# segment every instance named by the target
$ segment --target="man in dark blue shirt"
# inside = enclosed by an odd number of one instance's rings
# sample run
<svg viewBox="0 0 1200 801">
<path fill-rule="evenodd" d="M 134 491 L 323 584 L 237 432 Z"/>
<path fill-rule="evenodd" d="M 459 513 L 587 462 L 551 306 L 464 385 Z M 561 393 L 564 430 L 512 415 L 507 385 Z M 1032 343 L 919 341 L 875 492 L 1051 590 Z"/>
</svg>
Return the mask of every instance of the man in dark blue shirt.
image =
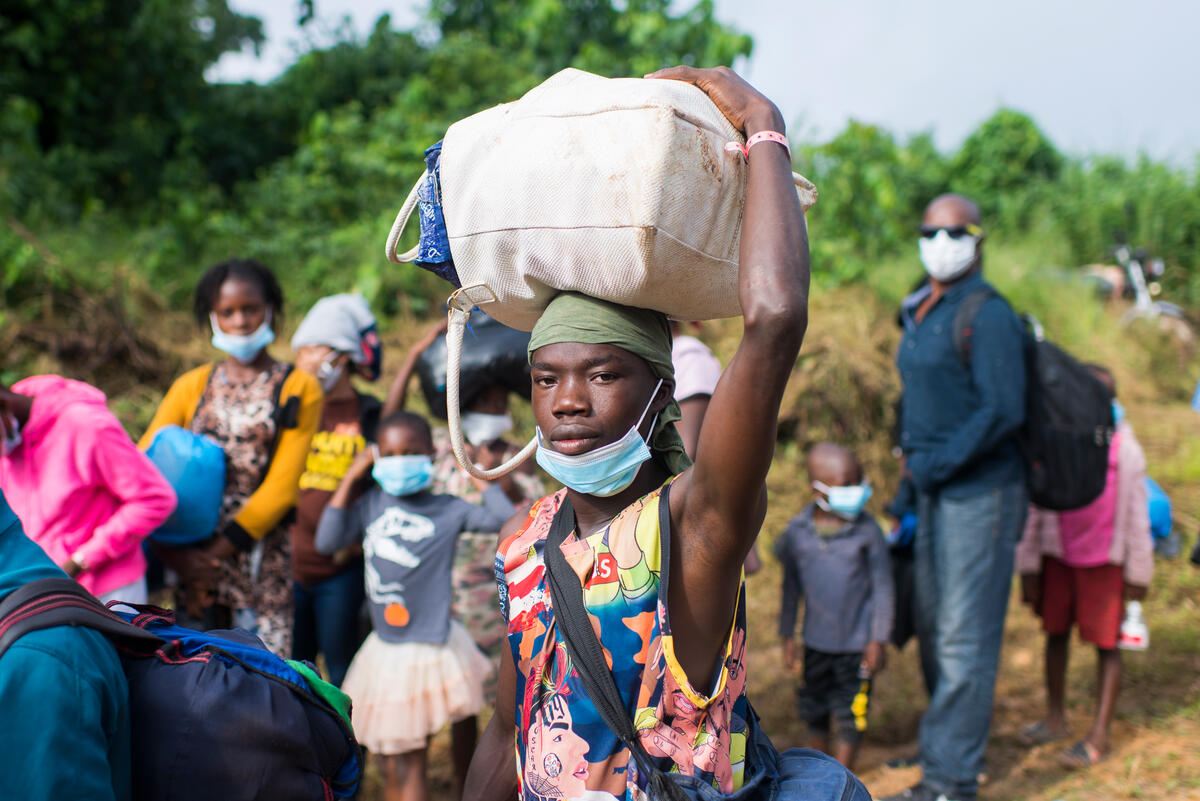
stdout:
<svg viewBox="0 0 1200 801">
<path fill-rule="evenodd" d="M 901 316 L 905 328 L 897 361 L 903 384 L 900 427 L 906 470 L 917 490 L 918 525 L 915 541 L 916 624 L 923 669 L 932 697 L 920 728 L 920 762 L 924 772 L 922 782 L 892 799 L 974 801 L 978 774 L 982 771 L 1015 549 L 1022 527 L 1027 501 L 1022 460 L 1014 437 L 1025 415 L 1024 337 L 1019 320 L 1002 297 L 992 292 L 981 276 L 982 233 L 978 208 L 966 197 L 945 194 L 928 205 L 921 228 L 920 251 L 930 282 L 904 301 Z M 965 322 L 967 348 L 956 345 L 954 331 L 958 309 L 977 292 L 990 292 L 972 319 Z"/>
</svg>

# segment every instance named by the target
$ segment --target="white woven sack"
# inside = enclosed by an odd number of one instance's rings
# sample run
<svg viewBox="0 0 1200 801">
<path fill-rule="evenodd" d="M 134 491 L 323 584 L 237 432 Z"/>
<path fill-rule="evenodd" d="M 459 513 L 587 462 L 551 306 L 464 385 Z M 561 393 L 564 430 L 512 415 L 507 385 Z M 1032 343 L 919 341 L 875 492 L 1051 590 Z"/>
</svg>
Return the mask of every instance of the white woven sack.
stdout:
<svg viewBox="0 0 1200 801">
<path fill-rule="evenodd" d="M 454 264 L 464 289 L 484 284 L 491 292 L 469 292 L 471 298 L 502 324 L 530 331 L 544 308 L 559 291 L 573 290 L 623 304 L 659 310 L 679 320 L 739 316 L 737 261 L 748 169 L 740 153 L 725 151 L 725 144 L 745 140 L 701 90 L 680 80 L 610 79 L 567 68 L 514 102 L 486 110 L 451 125 L 445 136 L 440 164 L 443 209 Z M 415 187 L 388 239 L 388 257 L 397 262 L 414 260 L 415 250 L 397 256 L 395 248 L 416 198 Z M 804 210 L 816 201 L 816 189 L 805 178 L 794 176 Z"/>
</svg>

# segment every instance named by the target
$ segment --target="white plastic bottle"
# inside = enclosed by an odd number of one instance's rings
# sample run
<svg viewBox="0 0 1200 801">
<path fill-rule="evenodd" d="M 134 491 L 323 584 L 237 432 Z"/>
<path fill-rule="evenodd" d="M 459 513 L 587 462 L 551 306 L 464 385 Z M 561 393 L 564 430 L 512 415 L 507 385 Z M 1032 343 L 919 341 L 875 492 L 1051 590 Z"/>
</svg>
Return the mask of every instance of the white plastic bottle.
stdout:
<svg viewBox="0 0 1200 801">
<path fill-rule="evenodd" d="M 1121 625 L 1118 642 L 1118 647 L 1125 650 L 1147 650 L 1149 643 L 1149 633 L 1143 617 L 1141 604 L 1137 601 L 1130 601 L 1126 607 L 1126 615 Z"/>
</svg>

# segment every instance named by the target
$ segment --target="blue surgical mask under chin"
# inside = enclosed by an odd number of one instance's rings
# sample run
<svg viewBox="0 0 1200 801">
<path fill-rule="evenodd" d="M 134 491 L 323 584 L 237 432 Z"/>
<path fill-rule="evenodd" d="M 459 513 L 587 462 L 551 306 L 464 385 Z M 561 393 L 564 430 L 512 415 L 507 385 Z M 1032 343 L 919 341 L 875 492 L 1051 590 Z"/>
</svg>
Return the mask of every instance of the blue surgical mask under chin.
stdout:
<svg viewBox="0 0 1200 801">
<path fill-rule="evenodd" d="M 275 334 L 271 327 L 272 316 L 269 308 L 261 326 L 249 335 L 228 334 L 221 329 L 215 313 L 210 313 L 210 322 L 212 330 L 212 345 L 242 363 L 247 364 L 253 361 L 275 338 Z"/>
<path fill-rule="evenodd" d="M 622 491 L 631 485 L 642 465 L 651 458 L 651 449 L 638 430 L 662 383 L 660 379 L 639 419 L 620 439 L 580 455 L 567 455 L 551 450 L 539 427 L 537 434 L 536 462 L 550 475 L 564 485 L 578 492 L 599 497 L 609 497 Z"/>
<path fill-rule="evenodd" d="M 825 495 L 825 497 L 817 496 L 815 500 L 818 507 L 847 521 L 852 521 L 858 518 L 872 494 L 872 489 L 866 481 L 859 485 L 845 486 L 829 486 L 819 481 L 812 481 L 812 487 Z"/>
<path fill-rule="evenodd" d="M 388 495 L 400 497 L 411 495 L 426 489 L 433 483 L 433 466 L 431 457 L 427 455 L 417 454 L 397 456 L 378 457 L 373 466 L 372 477 Z"/>
</svg>

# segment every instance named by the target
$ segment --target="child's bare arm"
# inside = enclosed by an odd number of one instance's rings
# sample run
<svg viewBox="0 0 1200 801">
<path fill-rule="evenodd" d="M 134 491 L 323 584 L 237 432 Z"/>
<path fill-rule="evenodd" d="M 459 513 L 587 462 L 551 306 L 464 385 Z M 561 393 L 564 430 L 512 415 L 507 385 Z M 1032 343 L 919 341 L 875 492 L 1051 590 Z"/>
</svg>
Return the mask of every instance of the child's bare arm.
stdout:
<svg viewBox="0 0 1200 801">
<path fill-rule="evenodd" d="M 366 448 L 358 453 L 327 505 L 339 509 L 346 509 L 350 507 L 362 492 L 363 486 L 374 465 L 374 448 Z"/>
</svg>

